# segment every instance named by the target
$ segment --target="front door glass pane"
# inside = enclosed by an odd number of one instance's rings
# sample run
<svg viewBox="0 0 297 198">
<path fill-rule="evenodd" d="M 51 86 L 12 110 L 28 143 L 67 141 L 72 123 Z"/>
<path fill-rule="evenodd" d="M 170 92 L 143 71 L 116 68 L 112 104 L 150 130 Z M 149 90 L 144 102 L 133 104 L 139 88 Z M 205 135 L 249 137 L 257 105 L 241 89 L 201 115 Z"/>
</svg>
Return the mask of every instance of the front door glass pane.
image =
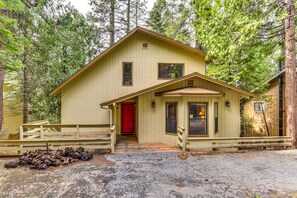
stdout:
<svg viewBox="0 0 297 198">
<path fill-rule="evenodd" d="M 190 103 L 189 106 L 189 134 L 192 135 L 203 135 L 207 134 L 207 104 L 199 103 Z"/>
</svg>

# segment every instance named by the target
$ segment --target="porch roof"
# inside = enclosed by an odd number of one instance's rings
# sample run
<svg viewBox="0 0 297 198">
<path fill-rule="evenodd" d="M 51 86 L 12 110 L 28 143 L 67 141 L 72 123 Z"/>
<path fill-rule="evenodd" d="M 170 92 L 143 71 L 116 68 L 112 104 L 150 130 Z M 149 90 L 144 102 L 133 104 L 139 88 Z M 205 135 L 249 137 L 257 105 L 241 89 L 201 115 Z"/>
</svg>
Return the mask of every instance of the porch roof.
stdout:
<svg viewBox="0 0 297 198">
<path fill-rule="evenodd" d="M 159 89 L 176 83 L 189 79 L 196 77 L 197 78 L 213 83 L 232 90 L 236 91 L 247 96 L 253 97 L 257 97 L 257 95 L 253 93 L 246 91 L 230 85 L 217 80 L 204 75 L 197 72 L 193 72 L 195 73 L 189 74 L 181 78 L 170 80 L 166 82 L 135 92 L 118 98 L 111 100 L 105 102 L 100 104 L 100 106 L 107 106 L 112 104 L 115 103 L 121 102 L 135 97 L 145 93 Z"/>
<path fill-rule="evenodd" d="M 157 96 L 168 96 L 172 97 L 179 96 L 199 95 L 200 96 L 215 96 L 219 97 L 224 96 L 224 94 L 219 92 L 206 89 L 193 87 L 185 87 L 187 88 L 183 88 L 171 91 L 160 92 L 155 94 Z"/>
</svg>

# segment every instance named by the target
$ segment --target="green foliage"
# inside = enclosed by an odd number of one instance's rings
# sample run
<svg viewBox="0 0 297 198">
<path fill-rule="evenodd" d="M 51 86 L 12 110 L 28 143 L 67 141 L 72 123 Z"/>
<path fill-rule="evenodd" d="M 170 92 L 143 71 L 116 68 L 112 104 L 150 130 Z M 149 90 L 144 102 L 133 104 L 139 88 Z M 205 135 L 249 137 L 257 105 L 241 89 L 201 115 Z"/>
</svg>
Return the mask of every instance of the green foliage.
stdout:
<svg viewBox="0 0 297 198">
<path fill-rule="evenodd" d="M 65 5 L 55 0 L 50 0 L 46 1 L 37 1 L 34 3 L 26 6 L 23 12 L 18 13 L 19 23 L 18 32 L 24 36 L 30 41 L 31 45 L 25 48 L 24 53 L 18 59 L 23 63 L 24 67 L 23 71 L 19 73 L 18 90 L 16 97 L 22 98 L 28 91 L 28 101 L 30 109 L 29 121 L 47 119 L 53 122 L 59 122 L 61 113 L 60 104 L 60 97 L 50 97 L 49 92 L 74 73 L 84 65 L 97 54 L 102 46 L 100 42 L 100 36 L 98 28 L 86 17 L 81 14 L 72 6 L 68 4 Z M 26 70 L 28 79 L 26 82 L 23 76 Z"/>
<path fill-rule="evenodd" d="M 254 130 L 253 122 L 253 118 L 249 117 L 249 116 L 245 114 L 241 116 L 241 132 L 240 136 L 243 137 L 249 137 L 254 136 L 255 128 Z"/>
<path fill-rule="evenodd" d="M 219 1 L 205 0 L 195 0 L 191 3 L 195 8 L 196 13 L 199 17 L 194 21 L 196 26 L 196 37 L 208 53 L 208 57 L 215 57 L 207 67 L 207 75 L 218 79 L 238 87 L 251 91 L 260 86 L 270 78 L 278 68 L 274 66 L 279 58 L 275 52 L 282 46 L 282 34 L 280 34 L 282 27 L 279 21 L 282 15 L 282 11 L 277 15 L 273 15 L 273 11 L 278 10 L 279 6 L 276 1 L 272 3 L 268 0 L 254 0 L 250 1 L 240 0 Z M 265 86 L 260 89 L 256 89 L 257 92 L 261 92 Z"/>
<path fill-rule="evenodd" d="M 190 19 L 195 17 L 195 13 L 193 11 L 189 0 L 183 1 L 175 1 L 157 0 L 149 14 L 149 16 L 146 22 L 149 27 L 154 31 L 167 36 L 175 40 L 183 42 L 183 43 L 192 44 L 194 40 L 194 36 L 193 32 L 194 32 L 193 24 Z"/>
<path fill-rule="evenodd" d="M 101 36 L 102 34 L 102 39 L 101 43 L 104 44 L 104 48 L 107 48 L 110 44 L 108 39 L 113 31 L 115 41 L 121 38 L 129 31 L 137 26 L 142 26 L 147 14 L 146 0 L 131 0 L 127 1 L 117 0 L 88 0 L 92 8 L 92 11 L 88 13 L 88 18 L 95 23 L 98 28 Z M 110 16 L 113 15 L 114 19 L 114 23 L 113 25 Z M 114 9 L 111 9 L 111 4 L 114 3 Z M 128 18 L 127 12 L 129 12 L 129 16 Z M 129 29 L 126 29 L 128 25 Z"/>
<path fill-rule="evenodd" d="M 0 65 L 7 71 L 16 71 L 21 66 L 21 62 L 15 60 L 16 56 L 23 52 L 24 47 L 27 43 L 25 38 L 15 33 L 15 31 L 17 28 L 17 21 L 13 14 L 14 12 L 23 10 L 23 4 L 18 0 L 9 0 L 11 1 L 0 0 L 0 11 L 1 9 L 0 16 Z"/>
<path fill-rule="evenodd" d="M 165 17 L 168 12 L 168 11 L 166 8 L 166 0 L 157 0 L 154 4 L 153 9 L 150 11 L 149 16 L 146 23 L 154 31 L 165 35 L 166 30 L 165 29 L 167 25 L 167 24 L 166 20 L 164 20 Z"/>
</svg>

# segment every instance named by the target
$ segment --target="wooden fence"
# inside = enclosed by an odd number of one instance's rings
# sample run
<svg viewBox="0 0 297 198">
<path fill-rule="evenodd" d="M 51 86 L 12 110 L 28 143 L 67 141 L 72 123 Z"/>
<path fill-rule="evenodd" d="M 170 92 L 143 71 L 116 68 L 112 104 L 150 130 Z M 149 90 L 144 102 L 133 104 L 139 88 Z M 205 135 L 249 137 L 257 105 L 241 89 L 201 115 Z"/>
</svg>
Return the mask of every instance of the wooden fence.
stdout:
<svg viewBox="0 0 297 198">
<path fill-rule="evenodd" d="M 276 148 L 274 147 L 281 148 L 291 147 L 291 136 L 277 136 L 255 137 L 219 137 L 215 138 L 187 137 L 184 127 L 178 127 L 178 145 L 183 151 L 188 150 L 198 150 L 211 149 L 234 148 Z"/>
<path fill-rule="evenodd" d="M 0 140 L 0 151 L 16 151 L 21 152 L 26 150 L 41 149 L 46 149 L 46 143 L 48 143 L 50 149 L 54 150 L 64 148 L 68 146 L 77 147 L 82 146 L 88 149 L 111 149 L 111 152 L 114 152 L 116 138 L 115 125 L 111 126 L 108 124 L 51 124 L 47 121 L 41 121 L 37 122 L 24 124 L 20 127 L 20 140 Z"/>
</svg>

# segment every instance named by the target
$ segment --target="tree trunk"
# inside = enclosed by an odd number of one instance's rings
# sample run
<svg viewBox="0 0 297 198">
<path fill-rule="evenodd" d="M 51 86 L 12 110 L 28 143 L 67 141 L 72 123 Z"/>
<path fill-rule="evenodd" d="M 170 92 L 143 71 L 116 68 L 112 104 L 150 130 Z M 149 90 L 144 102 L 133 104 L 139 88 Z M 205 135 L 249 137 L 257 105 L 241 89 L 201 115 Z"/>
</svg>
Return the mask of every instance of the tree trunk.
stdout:
<svg viewBox="0 0 297 198">
<path fill-rule="evenodd" d="M 3 103 L 3 90 L 4 82 L 5 74 L 5 70 L 2 68 L 0 68 L 0 131 L 2 130 L 3 118 L 3 110 L 4 112 Z"/>
<path fill-rule="evenodd" d="M 110 25 L 109 29 L 110 33 L 110 44 L 111 46 L 114 42 L 115 38 L 115 18 L 114 20 L 115 16 L 115 0 L 111 0 L 110 3 Z"/>
<path fill-rule="evenodd" d="M 126 32 L 127 34 L 130 30 L 130 12 L 131 0 L 128 0 L 127 5 L 127 23 Z"/>
<path fill-rule="evenodd" d="M 286 125 L 287 134 L 290 134 L 292 139 L 292 149 L 296 149 L 296 123 L 295 106 L 296 84 L 296 57 L 295 52 L 296 54 L 295 43 L 295 37 L 294 10 L 295 8 L 292 0 L 284 0 L 285 9 L 287 13 L 287 17 L 285 21 L 285 72 L 286 76 L 285 91 L 286 107 L 287 127 Z"/>
<path fill-rule="evenodd" d="M 23 69 L 23 123 L 28 123 L 29 106 L 29 88 L 28 71 L 28 67 L 25 65 Z"/>
<path fill-rule="evenodd" d="M 138 0 L 136 0 L 135 11 L 135 24 L 137 28 L 138 25 Z"/>
</svg>

